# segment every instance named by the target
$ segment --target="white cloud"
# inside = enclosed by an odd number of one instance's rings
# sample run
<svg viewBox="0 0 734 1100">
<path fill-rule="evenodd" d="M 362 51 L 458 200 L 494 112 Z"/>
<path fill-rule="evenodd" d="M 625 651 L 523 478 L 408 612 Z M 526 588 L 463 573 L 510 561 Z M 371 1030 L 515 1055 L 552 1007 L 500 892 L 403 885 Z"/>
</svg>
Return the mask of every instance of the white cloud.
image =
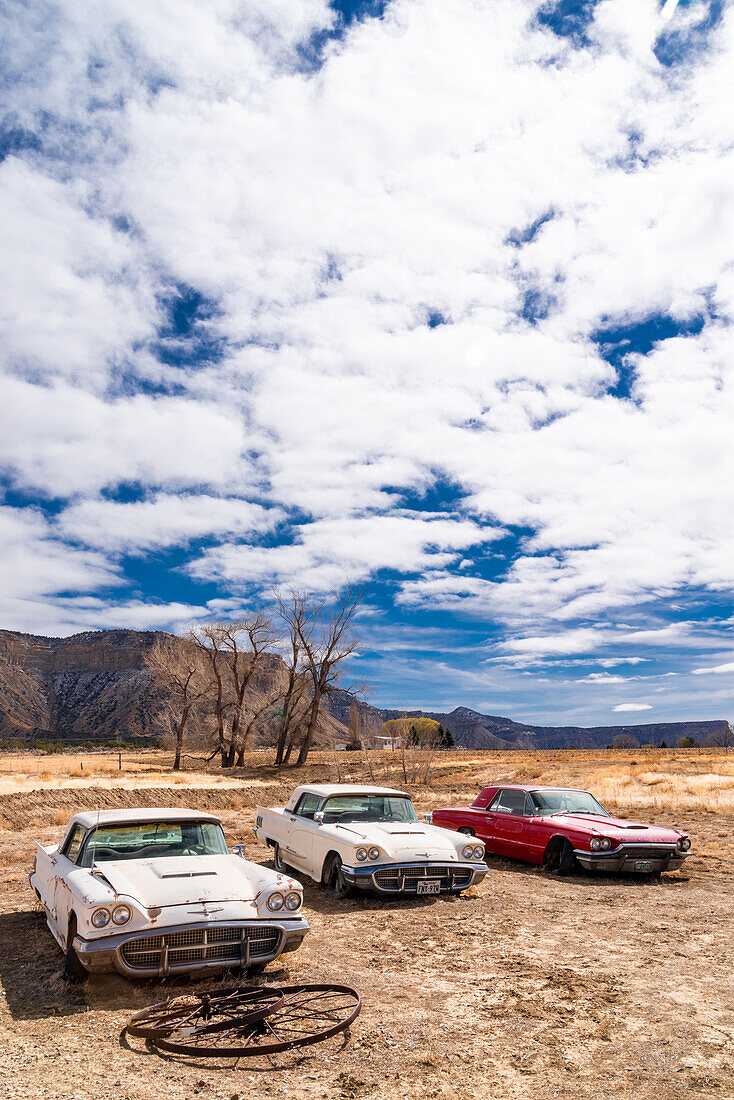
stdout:
<svg viewBox="0 0 734 1100">
<path fill-rule="evenodd" d="M 426 518 L 419 513 L 397 514 L 315 522 L 297 529 L 293 544 L 272 547 L 220 546 L 205 551 L 191 566 L 192 575 L 207 579 L 220 578 L 235 584 L 250 582 L 278 584 L 295 580 L 299 587 L 315 590 L 341 586 L 346 575 L 351 581 L 363 581 L 378 570 L 387 569 L 403 572 L 448 563 L 457 559 L 457 551 L 494 539 L 500 533 L 465 520 Z"/>
<path fill-rule="evenodd" d="M 4 12 L 9 48 L 8 110 L 37 144 L 0 165 L 7 283 L 1 308 L 5 378 L 0 396 L 0 463 L 17 489 L 74 500 L 40 538 L 39 556 L 62 572 L 78 569 L 80 592 L 105 585 L 115 555 L 209 538 L 223 542 L 191 563 L 191 574 L 235 588 L 278 580 L 321 588 L 391 569 L 406 576 L 397 596 L 402 609 L 441 608 L 505 625 L 502 660 L 520 665 L 612 647 L 709 645 L 700 629 L 645 623 L 645 605 L 733 588 L 734 457 L 726 432 L 734 411 L 731 329 L 734 289 L 729 242 L 734 231 L 734 115 L 726 108 L 734 51 L 734 10 L 726 8 L 709 44 L 671 74 L 652 53 L 658 35 L 683 32 L 679 11 L 662 31 L 656 0 L 606 0 L 596 6 L 587 50 L 537 24 L 538 0 L 393 0 L 381 20 L 367 19 L 327 49 L 322 69 L 306 73 L 300 48 L 335 19 L 327 0 L 194 3 L 159 0 L 134 10 L 115 1 L 93 10 L 73 0 Z M 166 300 L 180 283 L 210 297 L 222 346 L 210 362 L 160 363 L 154 340 Z M 652 314 L 707 319 L 700 332 L 628 357 L 629 399 L 607 393 L 616 376 L 592 339 L 596 328 L 632 324 Z M 402 494 L 428 492 L 438 483 L 457 491 L 443 517 L 410 513 Z M 502 528 L 524 531 L 499 574 L 487 579 L 485 547 Z M 258 546 L 261 534 L 291 508 L 296 517 L 291 546 Z M 99 493 L 126 481 L 141 486 L 142 503 L 110 504 Z M 525 294 L 548 299 L 548 317 L 522 317 Z M 520 247 L 517 234 L 545 215 L 547 219 Z M 449 322 L 429 329 L 430 312 Z M 69 538 L 96 549 L 71 551 Z"/>
<path fill-rule="evenodd" d="M 623 683 L 627 682 L 634 677 L 624 677 L 603 672 L 605 673 L 590 673 L 586 676 L 575 681 L 577 683 L 587 683 L 599 685 L 605 685 Z"/>
<path fill-rule="evenodd" d="M 734 662 L 730 662 L 711 667 L 704 667 L 691 670 L 693 675 L 720 674 L 734 673 Z"/>
<path fill-rule="evenodd" d="M 0 378 L 0 464 L 19 487 L 34 489 L 43 494 L 64 496 L 91 492 L 126 481 L 153 486 L 187 487 L 204 483 L 220 487 L 246 478 L 250 466 L 241 458 L 246 442 L 242 423 L 225 411 L 208 402 L 197 402 L 178 397 L 152 397 L 144 395 L 107 401 L 80 389 L 61 384 L 48 388 L 9 378 Z"/>
<path fill-rule="evenodd" d="M 189 494 L 175 496 L 160 494 L 149 500 L 129 503 L 121 503 L 104 500 L 85 500 L 66 509 L 59 518 L 58 527 L 66 539 L 77 541 L 113 553 L 125 552 L 138 554 L 165 547 L 183 545 L 192 540 L 210 536 L 254 536 L 271 530 L 282 517 L 282 513 L 247 501 Z"/>
<path fill-rule="evenodd" d="M 611 709 L 615 712 L 626 712 L 643 711 L 652 709 L 652 705 L 643 703 L 624 703 L 615 706 Z"/>
<path fill-rule="evenodd" d="M 522 637 L 501 643 L 499 648 L 512 652 L 516 652 L 528 655 L 536 655 L 543 656 L 557 654 L 564 655 L 585 652 L 591 652 L 606 641 L 606 636 L 603 632 L 592 628 L 577 628 L 554 634 Z"/>
</svg>

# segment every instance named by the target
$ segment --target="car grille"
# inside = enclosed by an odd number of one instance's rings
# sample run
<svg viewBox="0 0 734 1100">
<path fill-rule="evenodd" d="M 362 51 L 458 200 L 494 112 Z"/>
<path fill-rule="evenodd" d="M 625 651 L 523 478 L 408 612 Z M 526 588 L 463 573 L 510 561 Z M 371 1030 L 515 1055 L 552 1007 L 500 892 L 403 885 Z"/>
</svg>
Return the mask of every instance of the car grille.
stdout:
<svg viewBox="0 0 734 1100">
<path fill-rule="evenodd" d="M 465 888 L 472 882 L 473 870 L 460 867 L 426 865 L 424 866 L 393 866 L 375 871 L 373 877 L 375 884 L 382 890 L 397 892 L 416 893 L 418 880 L 439 879 L 441 890 Z"/>
<path fill-rule="evenodd" d="M 267 927 L 216 926 L 208 928 L 185 930 L 132 939 L 123 944 L 120 950 L 122 958 L 127 966 L 133 969 L 158 971 L 166 969 L 189 968 L 197 963 L 209 963 L 217 961 L 227 964 L 241 965 L 256 960 L 266 959 L 275 955 L 280 944 L 281 934 L 280 929 Z"/>
<path fill-rule="evenodd" d="M 677 849 L 675 845 L 666 845 L 663 844 L 655 846 L 635 845 L 623 845 L 623 853 L 628 860 L 656 860 L 665 859 L 672 855 L 677 853 Z"/>
</svg>

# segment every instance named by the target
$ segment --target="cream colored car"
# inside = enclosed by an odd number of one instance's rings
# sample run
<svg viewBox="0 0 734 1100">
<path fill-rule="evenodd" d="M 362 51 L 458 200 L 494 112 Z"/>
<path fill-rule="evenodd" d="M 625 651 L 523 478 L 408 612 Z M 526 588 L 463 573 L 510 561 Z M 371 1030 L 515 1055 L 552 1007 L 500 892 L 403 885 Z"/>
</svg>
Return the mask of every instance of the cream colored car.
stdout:
<svg viewBox="0 0 734 1100">
<path fill-rule="evenodd" d="M 258 808 L 255 829 L 256 837 L 273 849 L 276 869 L 284 873 L 291 868 L 331 888 L 336 896 L 344 896 L 354 887 L 387 895 L 428 895 L 458 893 L 481 880 L 487 872 L 482 841 L 420 822 L 408 793 L 376 786 L 344 785 L 305 785 L 296 788 L 284 808 Z"/>
<path fill-rule="evenodd" d="M 229 853 L 220 821 L 209 814 L 183 809 L 94 810 L 73 816 L 60 843 L 46 848 L 38 844 L 30 883 L 44 908 L 49 929 L 65 953 L 67 975 L 82 978 L 86 972 L 115 970 L 130 978 L 147 978 L 172 974 L 259 966 L 299 946 L 310 927 L 301 913 L 303 888 L 294 878 Z"/>
</svg>

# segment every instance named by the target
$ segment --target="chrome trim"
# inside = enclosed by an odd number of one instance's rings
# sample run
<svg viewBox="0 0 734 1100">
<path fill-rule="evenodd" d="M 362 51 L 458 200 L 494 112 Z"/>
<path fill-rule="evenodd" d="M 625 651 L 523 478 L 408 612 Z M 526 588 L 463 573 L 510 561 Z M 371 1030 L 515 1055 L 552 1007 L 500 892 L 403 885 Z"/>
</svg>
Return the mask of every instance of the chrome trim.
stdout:
<svg viewBox="0 0 734 1100">
<path fill-rule="evenodd" d="M 620 844 L 617 848 L 605 851 L 601 850 L 594 851 L 587 849 L 574 849 L 574 854 L 581 865 L 587 869 L 611 872 L 643 874 L 647 872 L 637 872 L 634 864 L 639 861 L 650 862 L 653 873 L 676 868 L 682 865 L 688 853 L 681 852 L 675 844 L 636 841 Z"/>
<path fill-rule="evenodd" d="M 654 842 L 630 841 L 621 843 L 615 848 L 605 850 L 601 849 L 596 850 L 586 849 L 574 849 L 574 855 L 579 856 L 586 856 L 596 858 L 611 858 L 630 849 L 638 848 L 653 849 L 663 854 L 668 853 L 684 858 L 690 851 L 683 852 L 674 844 L 667 842 Z"/>
<path fill-rule="evenodd" d="M 420 870 L 425 872 L 421 877 L 426 879 L 447 877 L 438 873 L 439 869 L 451 868 L 451 884 L 448 889 L 465 890 L 483 879 L 488 871 L 487 863 L 471 863 L 467 861 L 454 861 L 446 860 L 427 862 L 403 861 L 377 865 L 342 866 L 342 873 L 347 881 L 351 884 L 363 889 L 371 889 L 380 894 L 414 896 L 414 890 L 407 890 L 404 875 L 399 878 L 399 885 L 397 889 L 383 887 L 375 879 L 375 875 L 381 871 L 401 872 L 407 870 Z M 454 875 L 471 873 L 469 881 L 461 885 L 453 886 Z"/>
<path fill-rule="evenodd" d="M 207 946 L 207 931 L 227 928 L 240 933 L 239 965 L 246 967 L 255 961 L 259 964 L 268 962 L 285 952 L 296 950 L 310 928 L 304 917 L 295 917 L 291 919 L 209 922 L 174 925 L 101 937 L 97 940 L 88 941 L 77 935 L 74 940 L 74 948 L 82 964 L 90 971 L 116 970 L 127 978 L 146 978 L 171 974 L 223 969 L 238 965 L 234 957 L 207 959 L 191 959 L 187 962 L 169 963 L 169 951 L 202 952 Z M 130 943 L 157 939 L 161 941 L 160 945 L 150 949 L 160 952 L 157 966 L 138 967 L 130 965 L 124 957 L 123 948 Z M 278 939 L 274 950 L 251 959 L 250 944 L 245 932 L 248 928 L 278 932 Z M 166 938 L 178 933 L 203 932 L 203 943 L 169 946 Z"/>
</svg>

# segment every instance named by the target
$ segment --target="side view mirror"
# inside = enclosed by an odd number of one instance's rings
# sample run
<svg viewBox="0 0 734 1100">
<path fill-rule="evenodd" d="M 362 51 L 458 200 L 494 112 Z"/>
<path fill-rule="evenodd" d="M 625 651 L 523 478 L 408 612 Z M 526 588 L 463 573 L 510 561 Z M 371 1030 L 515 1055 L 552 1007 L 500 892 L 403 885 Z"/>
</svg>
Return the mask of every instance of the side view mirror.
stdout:
<svg viewBox="0 0 734 1100">
<path fill-rule="evenodd" d="M 433 819 L 433 815 L 432 812 L 428 812 L 423 814 L 424 821 L 429 824 L 431 824 Z"/>
<path fill-rule="evenodd" d="M 239 843 L 232 846 L 232 853 L 244 859 L 245 857 L 245 843 Z"/>
<path fill-rule="evenodd" d="M 313 816 L 313 819 L 317 825 L 323 824 L 324 818 L 324 811 L 316 811 Z"/>
</svg>

